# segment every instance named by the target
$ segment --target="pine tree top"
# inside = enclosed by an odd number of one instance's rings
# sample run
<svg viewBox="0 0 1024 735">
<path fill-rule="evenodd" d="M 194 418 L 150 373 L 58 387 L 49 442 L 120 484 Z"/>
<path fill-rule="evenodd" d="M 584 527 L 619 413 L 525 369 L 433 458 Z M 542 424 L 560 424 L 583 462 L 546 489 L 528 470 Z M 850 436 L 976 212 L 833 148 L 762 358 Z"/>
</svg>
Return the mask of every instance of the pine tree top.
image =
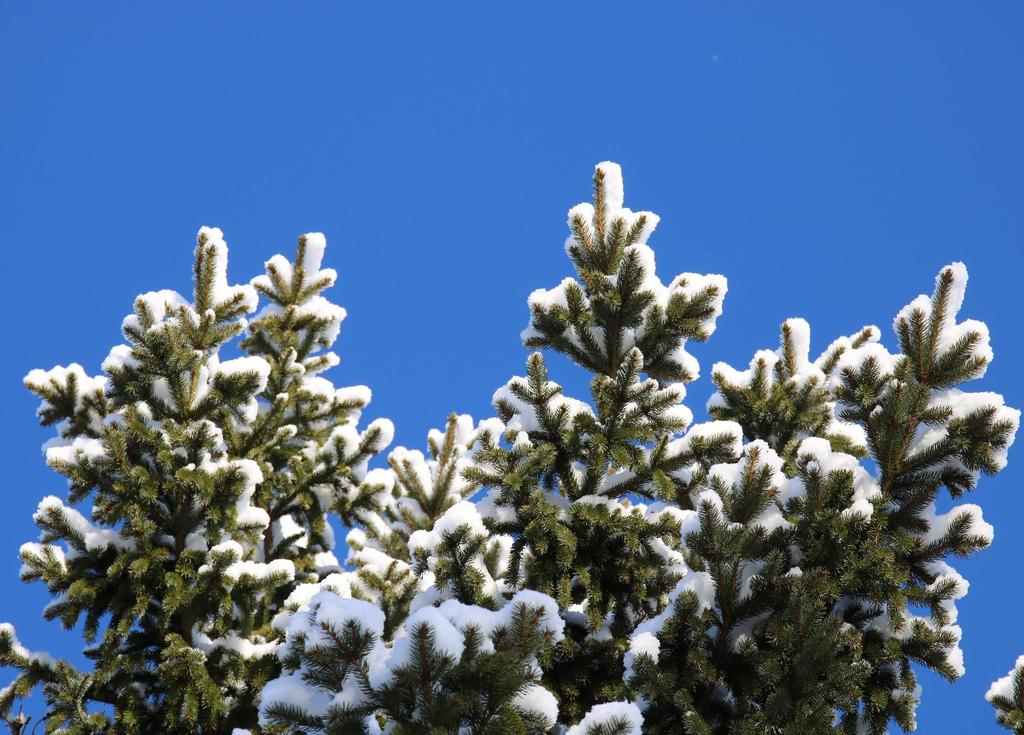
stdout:
<svg viewBox="0 0 1024 735">
<path fill-rule="evenodd" d="M 35 515 L 42 539 L 22 546 L 22 579 L 44 581 L 54 599 L 43 614 L 69 628 L 83 621 L 90 671 L 22 649 L 9 626 L 0 631 L 0 657 L 21 672 L 0 702 L 6 712 L 13 700 L 41 684 L 48 703 L 47 731 L 85 732 L 213 732 L 256 723 L 256 702 L 262 685 L 280 670 L 276 654 L 281 636 L 271 624 L 298 584 L 318 581 L 339 568 L 327 513 L 350 517 L 360 508 L 377 505 L 382 488 L 368 482 L 367 462 L 391 442 L 391 422 L 378 419 L 361 431 L 355 427 L 371 396 L 366 386 L 336 389 L 321 373 L 339 361 L 331 351 L 346 313 L 320 294 L 335 282 L 336 271 L 321 268 L 326 239 L 316 232 L 300 237 L 294 262 L 279 255 L 267 262 L 267 273 L 248 284 L 228 284 L 227 247 L 220 229 L 203 227 L 197 237 L 191 298 L 170 290 L 142 293 L 121 325 L 126 342 L 111 349 L 99 377 L 91 377 L 78 365 L 29 372 L 24 384 L 41 398 L 40 421 L 57 428 L 57 437 L 45 446 L 46 462 L 70 481 L 68 497 L 44 497 Z M 221 351 L 228 347 L 241 350 L 241 357 L 221 359 Z"/>
<path fill-rule="evenodd" d="M 684 401 L 701 368 L 686 345 L 712 337 L 728 290 L 724 276 L 687 273 L 661 281 L 650 242 L 658 216 L 626 209 L 620 167 L 607 161 L 595 167 L 592 202 L 570 209 L 566 247 L 575 275 L 530 294 L 526 368 L 494 392 L 494 416 L 479 422 L 454 414 L 427 435 L 426 450 L 396 447 L 379 467 L 368 466 L 393 439 L 390 421 L 357 428 L 371 391 L 363 386 L 337 389 L 324 377 L 345 312 L 320 295 L 337 277 L 322 265 L 324 237 L 303 235 L 294 261 L 276 255 L 249 285 L 228 286 L 224 240 L 217 229 L 200 231 L 191 301 L 169 290 L 141 295 L 98 379 L 76 365 L 31 373 L 25 383 L 41 396 L 40 421 L 59 430 L 46 461 L 70 480 L 69 498 L 47 497 L 36 514 L 43 538 L 22 548 L 23 578 L 44 580 L 56 600 L 45 612 L 70 626 L 83 618 L 95 669 L 87 673 L 22 647 L 10 626 L 0 626 L 0 659 L 20 671 L 2 706 L 42 684 L 54 726 L 69 732 L 417 733 L 421 732 L 560 733 L 564 735 L 886 733 L 891 725 L 914 730 L 921 667 L 954 681 L 965 672 L 956 604 L 969 587 L 950 562 L 987 548 L 995 533 L 977 504 L 958 501 L 1005 465 L 1021 416 L 996 393 L 964 390 L 994 359 L 986 325 L 961 317 L 968 272 L 960 262 L 941 269 L 931 295 L 918 296 L 894 317 L 895 349 L 873 325 L 834 340 L 815 356 L 808 322 L 796 317 L 781 324 L 778 348 L 757 350 L 745 370 L 716 362 L 707 421 L 697 423 Z M 1019 665 L 988 692 L 1000 723 L 1021 732 L 1022 678 Z M 553 351 L 590 376 L 587 396 L 568 395 L 548 362 Z M 347 525 L 345 564 L 334 556 L 328 513 Z M 221 361 L 218 350 L 236 337 L 244 357 Z"/>
</svg>

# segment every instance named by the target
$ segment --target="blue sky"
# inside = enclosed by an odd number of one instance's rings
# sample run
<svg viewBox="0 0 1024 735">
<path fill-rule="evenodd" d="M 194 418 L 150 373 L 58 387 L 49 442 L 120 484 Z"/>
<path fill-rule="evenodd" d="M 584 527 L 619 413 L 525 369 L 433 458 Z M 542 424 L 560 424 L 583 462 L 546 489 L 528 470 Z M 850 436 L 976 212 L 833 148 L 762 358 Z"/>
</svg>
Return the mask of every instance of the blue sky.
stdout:
<svg viewBox="0 0 1024 735">
<path fill-rule="evenodd" d="M 222 227 L 231 246 L 230 275 L 248 281 L 272 253 L 291 250 L 299 233 L 319 229 L 328 235 L 327 263 L 341 273 L 332 297 L 348 309 L 332 377 L 339 384 L 369 383 L 376 397 L 368 415 L 394 418 L 398 442 L 415 447 L 453 410 L 485 416 L 493 390 L 522 369 L 526 354 L 518 341 L 530 290 L 553 285 L 570 272 L 562 248 L 567 207 L 588 197 L 593 164 L 607 158 L 623 164 L 627 206 L 656 211 L 663 219 L 652 241 L 663 281 L 682 271 L 725 273 L 731 285 L 717 334 L 694 350 L 706 374 L 717 359 L 744 366 L 755 349 L 775 346 L 778 324 L 790 315 L 809 318 L 814 350 L 866 323 L 878 323 L 892 347 L 891 317 L 952 260 L 965 260 L 971 275 L 964 315 L 987 321 L 997 359 L 976 389 L 996 390 L 1018 408 L 1023 404 L 1019 280 L 1024 264 L 1024 43 L 1024 5 L 1008 2 L 625 4 L 361 4 L 228 2 L 206 5 L 0 3 L 0 234 L 4 344 L 0 370 L 0 443 L 6 455 L 0 535 L 0 618 L 14 622 L 25 645 L 76 658 L 77 635 L 40 620 L 46 590 L 18 582 L 17 547 L 37 534 L 30 515 L 41 496 L 62 492 L 63 481 L 45 467 L 38 447 L 50 434 L 34 425 L 35 400 L 20 387 L 27 370 L 75 361 L 96 372 L 137 292 L 162 288 L 188 289 L 194 233 L 203 223 Z M 997 532 L 993 548 L 956 566 L 972 581 L 960 607 L 968 674 L 954 686 L 925 674 L 920 731 L 999 733 L 982 693 L 1024 650 L 1024 592 L 1018 580 L 1024 545 L 1019 451 L 1011 450 L 1010 468 L 973 494 Z M 577 371 L 559 362 L 554 377 L 580 396 L 586 383 Z M 700 414 L 710 390 L 706 376 L 690 388 L 689 404 Z"/>
</svg>

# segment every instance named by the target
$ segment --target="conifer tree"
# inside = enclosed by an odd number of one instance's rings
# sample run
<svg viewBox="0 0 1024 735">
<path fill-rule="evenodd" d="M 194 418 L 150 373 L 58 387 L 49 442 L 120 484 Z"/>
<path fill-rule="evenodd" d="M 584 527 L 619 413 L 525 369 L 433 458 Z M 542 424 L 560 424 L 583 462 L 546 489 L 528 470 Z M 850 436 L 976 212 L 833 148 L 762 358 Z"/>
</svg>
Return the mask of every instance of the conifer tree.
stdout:
<svg viewBox="0 0 1024 735">
<path fill-rule="evenodd" d="M 956 500 L 1003 467 L 1020 418 L 997 394 L 962 392 L 960 384 L 982 376 L 993 355 L 983 323 L 957 320 L 968 276 L 960 263 L 941 270 L 933 295 L 915 298 L 893 321 L 900 351 L 890 354 L 874 326 L 836 340 L 815 360 L 810 355 L 810 327 L 800 318 L 784 322 L 778 351 L 761 350 L 743 372 L 720 363 L 711 371 L 717 390 L 706 408 L 713 420 L 695 425 L 682 399 L 700 369 L 684 344 L 712 335 L 727 287 L 723 277 L 683 274 L 665 285 L 657 278 L 648 239 L 658 218 L 623 208 L 620 169 L 605 162 L 594 173 L 594 202 L 570 210 L 567 249 L 577 276 L 530 295 L 531 321 L 522 338 L 528 348 L 558 351 L 591 374 L 589 401 L 568 397 L 551 377 L 542 352 L 529 355 L 525 376 L 513 378 L 493 396 L 502 430 L 481 433 L 465 480 L 483 492 L 477 503 L 461 501 L 407 539 L 419 592 L 409 600 L 410 615 L 387 644 L 383 626 L 351 613 L 333 619 L 342 640 L 304 648 L 309 623 L 289 635 L 288 677 L 272 684 L 262 713 L 281 732 L 350 732 L 334 722 L 356 723 L 351 730 L 536 732 L 536 721 L 493 730 L 464 714 L 489 698 L 473 683 L 437 673 L 409 711 L 387 708 L 381 682 L 401 680 L 400 666 L 365 683 L 400 646 L 423 650 L 415 669 L 429 672 L 446 649 L 435 640 L 474 636 L 491 614 L 526 592 L 552 599 L 564 624 L 535 681 L 549 694 L 558 726 L 577 733 L 882 733 L 892 724 L 911 731 L 920 694 L 913 666 L 927 667 L 952 680 L 964 673 L 955 603 L 967 585 L 947 561 L 987 547 L 993 532 L 973 503 L 938 512 L 944 495 Z M 444 722 L 426 714 L 432 702 L 450 697 L 469 709 Z M 342 661 L 360 661 L 348 679 L 319 675 Z M 1012 703 L 1003 686 L 994 702 L 1008 719 Z M 306 604 L 290 620 L 316 618 L 316 605 Z"/>
<path fill-rule="evenodd" d="M 22 672 L 3 702 L 41 682 L 58 722 L 73 732 L 230 732 L 230 726 L 265 735 L 360 733 L 560 733 L 564 735 L 885 733 L 892 725 L 912 731 L 921 694 L 914 670 L 925 667 L 952 681 L 964 673 L 956 606 L 968 586 L 949 561 L 985 549 L 994 534 L 977 505 L 959 500 L 1005 466 L 1020 418 L 996 393 L 963 391 L 963 384 L 983 376 L 993 357 L 984 323 L 959 320 L 968 274 L 960 262 L 941 269 L 932 295 L 916 297 L 893 321 L 898 351 L 885 349 L 879 328 L 867 326 L 812 357 L 809 324 L 797 318 L 783 322 L 778 350 L 759 350 L 744 371 L 716 363 L 707 422 L 697 423 L 683 401 L 700 368 L 686 343 L 709 339 L 723 310 L 725 278 L 686 272 L 663 284 L 648 242 L 659 218 L 624 208 L 621 171 L 606 161 L 595 170 L 593 202 L 571 208 L 566 248 L 576 275 L 530 295 L 525 374 L 511 379 L 492 396 L 496 416 L 480 422 L 456 414 L 428 436 L 428 454 L 397 447 L 384 467 L 368 471 L 367 461 L 390 441 L 389 424 L 355 430 L 366 389 L 335 390 L 316 374 L 335 362 L 318 351 L 333 342 L 340 316 L 316 294 L 334 280 L 319 269 L 323 240 L 304 238 L 295 263 L 276 257 L 253 286 L 269 300 L 240 342 L 247 362 L 217 361 L 214 346 L 193 349 L 193 322 L 223 329 L 222 343 L 241 333 L 240 314 L 206 316 L 198 251 L 195 304 L 180 316 L 151 318 L 107 366 L 108 384 L 68 367 L 47 378 L 42 421 L 64 423 L 50 462 L 72 479 L 72 503 L 93 495 L 93 523 L 49 498 L 40 509 L 44 543 L 25 547 L 26 577 L 44 579 L 59 598 L 55 608 L 81 611 L 105 637 L 95 646 L 96 672 L 87 674 L 21 647 L 9 626 L 0 627 L 0 654 Z M 988 692 L 1001 724 L 1022 733 L 1021 661 Z M 545 352 L 561 353 L 591 378 L 587 397 L 570 397 L 553 378 Z M 192 527 L 164 514 L 165 487 L 208 508 Z M 158 566 L 163 585 L 105 587 L 92 570 L 145 579 Z M 348 527 L 346 569 L 331 554 L 330 511 Z M 183 540 L 154 562 L 149 553 L 169 531 Z M 205 367 L 210 394 L 180 402 Z M 114 716 L 84 707 L 115 691 Z M 143 596 L 141 613 L 121 599 L 125 588 Z M 226 364 L 231 381 L 216 383 Z"/>
<path fill-rule="evenodd" d="M 251 285 L 227 285 L 227 248 L 219 229 L 202 228 L 197 240 L 192 301 L 170 290 L 141 294 L 121 328 L 128 343 L 112 348 L 99 377 L 89 377 L 78 364 L 28 373 L 26 386 L 41 397 L 40 423 L 57 427 L 57 437 L 45 446 L 47 464 L 69 480 L 68 498 L 46 497 L 34 516 L 43 537 L 22 547 L 22 579 L 43 581 L 54 598 L 44 614 L 70 628 L 81 623 L 90 671 L 22 648 L 11 625 L 0 626 L 0 662 L 20 670 L 15 682 L 0 695 L 0 708 L 7 714 L 13 701 L 41 685 L 47 704 L 46 731 L 66 733 L 224 733 L 256 723 L 256 701 L 264 683 L 279 673 L 278 636 L 270 624 L 297 584 L 315 582 L 339 568 L 325 514 L 334 512 L 347 522 L 361 508 L 376 507 L 384 490 L 366 471 L 367 462 L 391 441 L 391 423 L 380 419 L 361 432 L 355 426 L 371 395 L 365 386 L 337 389 L 319 374 L 339 361 L 330 350 L 346 312 L 320 295 L 336 279 L 335 271 L 320 268 L 325 242 L 321 234 L 302 236 L 294 262 L 276 255 Z M 221 360 L 219 352 L 235 343 L 243 356 Z M 267 303 L 250 323 L 244 316 L 256 310 L 261 294 Z M 10 718 L 15 733 L 25 724 Z"/>
<path fill-rule="evenodd" d="M 738 421 L 748 439 L 767 444 L 790 470 L 778 483 L 778 501 L 792 529 L 780 536 L 783 545 L 763 559 L 766 568 L 783 558 L 781 568 L 793 563 L 791 587 L 796 600 L 816 601 L 822 610 L 797 626 L 800 616 L 767 617 L 762 640 L 755 634 L 749 664 L 757 667 L 794 645 L 841 624 L 822 641 L 785 655 L 801 664 L 786 675 L 779 722 L 798 729 L 800 708 L 812 714 L 825 705 L 840 712 L 843 731 L 881 733 L 890 719 L 907 731 L 914 728 L 914 713 L 920 693 L 911 664 L 917 663 L 952 681 L 964 673 L 955 601 L 967 592 L 966 582 L 947 562 L 950 556 L 966 557 L 990 544 L 993 531 L 976 504 L 962 504 L 942 514 L 936 509 L 944 494 L 955 500 L 975 488 L 980 475 L 1000 472 L 1019 423 L 1019 411 L 1006 407 L 998 394 L 963 392 L 956 386 L 983 375 L 992 355 L 986 326 L 973 320 L 955 321 L 964 299 L 967 273 L 957 262 L 939 272 L 932 297 L 918 296 L 892 322 L 901 350 L 893 355 L 878 343 L 880 331 L 870 326 L 853 337 L 836 340 L 814 363 L 808 359 L 809 329 L 803 320 L 787 321 L 777 353 L 760 352 L 743 373 L 719 364 L 713 374 L 719 390 L 708 405 L 713 417 Z M 758 718 L 732 707 L 750 723 L 773 711 L 754 699 Z M 848 453 L 868 456 L 876 469 L 873 476 Z M 769 593 L 774 575 L 758 568 L 757 579 Z M 826 673 L 818 690 L 807 671 Z M 822 728 L 832 716 L 821 715 Z"/>
<path fill-rule="evenodd" d="M 679 539 L 679 500 L 713 464 L 735 456 L 738 436 L 731 426 L 713 423 L 694 428 L 686 438 L 679 438 L 692 422 L 692 414 L 682 403 L 686 384 L 698 378 L 698 363 L 685 349 L 686 340 L 705 341 L 714 330 L 727 288 L 724 277 L 682 273 L 665 286 L 656 276 L 654 255 L 647 242 L 658 221 L 657 215 L 624 209 L 621 174 L 616 164 L 599 164 L 594 177 L 594 202 L 570 209 L 567 248 L 578 278 L 566 278 L 554 289 L 534 291 L 530 296 L 531 322 L 522 336 L 527 347 L 554 349 L 591 373 L 590 404 L 566 396 L 550 377 L 542 353 L 534 352 L 527 361 L 526 376 L 514 378 L 494 395 L 494 406 L 506 426 L 510 446 L 493 445 L 479 453 L 469 476 L 490 490 L 481 508 L 490 531 L 514 537 L 508 575 L 509 585 L 536 589 L 555 596 L 566 615 L 567 632 L 545 680 L 558 697 L 564 723 L 576 721 L 596 704 L 625 697 L 622 662 L 626 640 L 636 621 L 654 615 L 688 568 Z"/>
</svg>

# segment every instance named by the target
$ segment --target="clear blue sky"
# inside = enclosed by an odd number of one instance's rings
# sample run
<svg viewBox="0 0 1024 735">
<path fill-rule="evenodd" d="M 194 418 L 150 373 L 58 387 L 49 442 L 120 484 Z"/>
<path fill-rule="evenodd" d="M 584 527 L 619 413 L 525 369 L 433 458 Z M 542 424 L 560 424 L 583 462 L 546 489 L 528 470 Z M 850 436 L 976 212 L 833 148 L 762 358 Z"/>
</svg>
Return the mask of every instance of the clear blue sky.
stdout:
<svg viewBox="0 0 1024 735">
<path fill-rule="evenodd" d="M 35 400 L 20 387 L 27 370 L 75 361 L 96 372 L 137 292 L 167 287 L 188 290 L 194 233 L 203 223 L 222 227 L 232 248 L 230 272 L 238 282 L 252 277 L 273 252 L 291 250 L 299 233 L 319 229 L 329 236 L 327 263 L 341 272 L 333 297 L 348 309 L 333 377 L 338 384 L 369 383 L 376 397 L 368 415 L 394 418 L 399 442 L 418 447 L 451 409 L 486 415 L 493 390 L 524 365 L 518 334 L 527 321 L 526 295 L 536 287 L 551 287 L 570 271 L 562 249 L 566 208 L 588 197 L 593 163 L 609 158 L 624 165 L 627 207 L 655 210 L 663 219 L 652 241 L 664 281 L 681 271 L 726 273 L 731 285 L 714 340 L 694 349 L 706 373 L 716 359 L 743 366 L 756 348 L 774 346 L 779 322 L 792 315 L 810 319 L 814 350 L 866 323 L 878 323 L 892 347 L 891 317 L 949 261 L 963 259 L 972 274 L 964 314 L 989 322 L 997 360 L 977 387 L 1002 392 L 1014 407 L 1024 404 L 1019 281 L 1024 263 L 1024 5 L 1016 2 L 625 4 L 594 3 L 496 4 L 186 3 L 0 4 L 0 245 L 3 255 L 0 443 L 5 455 L 0 544 L 0 619 L 13 621 L 26 645 L 74 658 L 78 637 L 40 619 L 46 590 L 18 582 L 17 547 L 37 534 L 30 515 L 41 496 L 62 491 L 63 481 L 45 467 L 38 447 L 50 434 L 35 427 Z M 967 675 L 953 686 L 926 674 L 919 723 L 923 733 L 998 732 L 983 693 L 1024 648 L 1024 590 L 1018 576 L 1024 549 L 1023 447 L 1017 446 L 1006 472 L 973 494 L 997 530 L 993 548 L 958 567 L 972 581 L 961 607 Z M 700 413 L 711 388 L 706 377 L 690 388 L 690 404 Z M 580 375 L 560 364 L 555 377 L 581 393 Z"/>
</svg>

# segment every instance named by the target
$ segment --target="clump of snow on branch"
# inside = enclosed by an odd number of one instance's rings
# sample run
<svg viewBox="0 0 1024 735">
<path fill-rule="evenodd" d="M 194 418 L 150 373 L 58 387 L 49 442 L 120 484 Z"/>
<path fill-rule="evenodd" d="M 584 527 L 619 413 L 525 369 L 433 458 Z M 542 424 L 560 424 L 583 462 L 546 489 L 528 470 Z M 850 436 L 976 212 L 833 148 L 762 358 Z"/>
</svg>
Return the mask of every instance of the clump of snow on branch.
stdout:
<svg viewBox="0 0 1024 735">
<path fill-rule="evenodd" d="M 228 249 L 221 228 L 204 226 L 199 230 L 198 239 L 201 247 L 209 248 L 212 252 L 214 278 L 213 285 L 213 294 L 216 305 L 240 299 L 245 312 L 251 312 L 256 309 L 258 302 L 258 297 L 254 288 L 247 284 L 230 286 L 227 281 Z"/>
<path fill-rule="evenodd" d="M 321 233 L 307 233 L 301 237 L 301 258 L 299 262 L 303 276 L 298 279 L 290 261 L 282 255 L 275 255 L 265 263 L 268 274 L 257 276 L 250 284 L 263 294 L 275 294 L 275 280 L 288 284 L 296 283 L 300 291 L 316 284 L 323 288 L 333 285 L 338 277 L 335 269 L 322 269 L 321 264 L 326 245 L 326 237 Z M 330 348 L 338 337 L 342 323 L 347 315 L 347 311 L 317 293 L 296 304 L 288 305 L 291 317 L 298 323 L 309 322 L 318 324 L 325 347 Z M 256 315 L 256 320 L 275 315 L 283 315 L 286 307 L 272 300 Z"/>
<path fill-rule="evenodd" d="M 1006 708 L 1018 709 L 1024 709 L 1024 704 L 1017 692 L 1024 693 L 1024 654 L 1017 658 L 1012 669 L 1004 676 L 992 682 L 985 695 L 986 699 L 991 703 L 996 706 L 997 714 L 1001 717 L 1009 713 Z"/>
<path fill-rule="evenodd" d="M 481 651 L 494 652 L 493 636 L 498 629 L 510 627 L 515 611 L 524 606 L 541 611 L 539 628 L 554 644 L 562 639 L 564 624 L 554 600 L 546 595 L 524 589 L 517 593 L 498 610 L 490 610 L 449 600 L 437 607 L 423 607 L 410 615 L 396 634 L 390 647 L 383 643 L 385 620 L 383 611 L 375 605 L 361 600 L 346 598 L 329 591 L 319 591 L 287 617 L 286 638 L 277 654 L 285 661 L 292 647 L 301 644 L 306 650 L 331 645 L 326 629 L 341 632 L 352 626 L 372 637 L 372 643 L 364 658 L 369 685 L 376 689 L 388 684 L 396 670 L 411 663 L 414 655 L 412 633 L 427 630 L 436 653 L 456 661 L 463 655 L 467 629 L 474 628 L 483 638 Z M 353 675 L 336 683 L 336 691 L 329 692 L 307 682 L 300 669 L 282 675 L 264 688 L 261 699 L 261 724 L 267 724 L 266 713 L 275 703 L 301 707 L 314 717 L 322 716 L 331 705 L 365 701 L 365 694 Z M 514 703 L 523 709 L 537 712 L 554 723 L 557 717 L 557 705 L 552 696 L 530 686 L 522 691 Z M 540 675 L 539 665 L 534 661 L 530 665 L 536 677 Z"/>
<path fill-rule="evenodd" d="M 66 528 L 71 533 L 70 546 L 64 556 L 72 558 L 89 551 L 102 551 L 111 546 L 118 548 L 130 548 L 133 542 L 125 538 L 115 530 L 98 526 L 90 522 L 77 510 L 64 504 L 62 500 L 55 496 L 46 496 L 39 504 L 33 518 L 43 528 L 61 529 Z M 37 547 L 30 547 L 34 552 Z"/>
<path fill-rule="evenodd" d="M 978 338 L 971 347 L 972 356 L 978 358 L 987 366 L 993 358 L 988 327 L 985 323 L 973 319 L 957 322 L 956 317 L 963 305 L 968 278 L 967 270 L 963 262 L 955 262 L 942 269 L 936 279 L 936 291 L 948 278 L 949 284 L 948 295 L 938 328 L 934 346 L 936 355 L 940 356 L 974 333 Z M 893 323 L 894 331 L 900 332 L 900 325 L 919 318 L 928 323 L 933 317 L 933 308 L 932 298 L 923 294 L 918 296 L 903 308 L 896 316 Z M 984 375 L 984 366 L 976 377 Z"/>
<path fill-rule="evenodd" d="M 534 683 L 526 686 L 512 701 L 513 706 L 521 710 L 541 717 L 549 729 L 556 723 L 558 715 L 558 701 L 554 694 L 542 685 Z"/>
<path fill-rule="evenodd" d="M 508 406 L 512 412 L 512 418 L 506 422 L 506 430 L 515 432 L 522 431 L 527 433 L 545 431 L 535 407 L 521 396 L 529 391 L 528 378 L 517 376 L 510 379 L 507 384 L 496 391 L 492 398 L 492 404 Z M 578 416 L 593 416 L 593 410 L 584 402 L 561 394 L 561 387 L 552 381 L 547 381 L 543 389 L 545 393 L 555 391 L 556 395 L 547 403 L 548 410 L 555 415 L 564 415 L 566 421 L 570 423 Z"/>
<path fill-rule="evenodd" d="M 464 533 L 471 537 L 486 538 L 491 545 L 496 545 L 506 562 L 513 539 L 506 535 L 490 535 L 484 523 L 480 511 L 474 503 L 467 501 L 460 501 L 448 509 L 433 525 L 431 529 L 422 529 L 415 532 L 409 537 L 408 544 L 411 555 L 429 573 L 424 579 L 424 588 L 411 604 L 413 609 L 448 598 L 450 591 L 434 585 L 433 575 L 438 559 L 438 550 L 445 539 L 459 533 Z M 475 555 L 467 564 L 478 573 L 482 586 L 482 593 L 496 602 L 500 602 L 506 589 L 502 579 L 493 577 L 480 555 Z M 497 565 L 504 572 L 505 563 Z"/>
<path fill-rule="evenodd" d="M 636 703 L 624 701 L 617 701 L 594 705 L 579 723 L 568 728 L 565 735 L 586 735 L 591 732 L 615 732 L 624 735 L 640 735 L 643 724 L 643 715 Z M 615 724 L 624 729 L 614 729 Z"/>
<path fill-rule="evenodd" d="M 874 511 L 873 501 L 881 496 L 881 490 L 875 480 L 855 457 L 841 452 L 834 452 L 826 439 L 811 437 L 801 443 L 796 455 L 807 463 L 808 469 L 820 472 L 826 476 L 836 472 L 849 474 L 852 478 L 853 498 L 850 507 L 841 513 L 844 518 L 851 519 L 856 516 L 866 519 L 870 519 Z"/>
</svg>

